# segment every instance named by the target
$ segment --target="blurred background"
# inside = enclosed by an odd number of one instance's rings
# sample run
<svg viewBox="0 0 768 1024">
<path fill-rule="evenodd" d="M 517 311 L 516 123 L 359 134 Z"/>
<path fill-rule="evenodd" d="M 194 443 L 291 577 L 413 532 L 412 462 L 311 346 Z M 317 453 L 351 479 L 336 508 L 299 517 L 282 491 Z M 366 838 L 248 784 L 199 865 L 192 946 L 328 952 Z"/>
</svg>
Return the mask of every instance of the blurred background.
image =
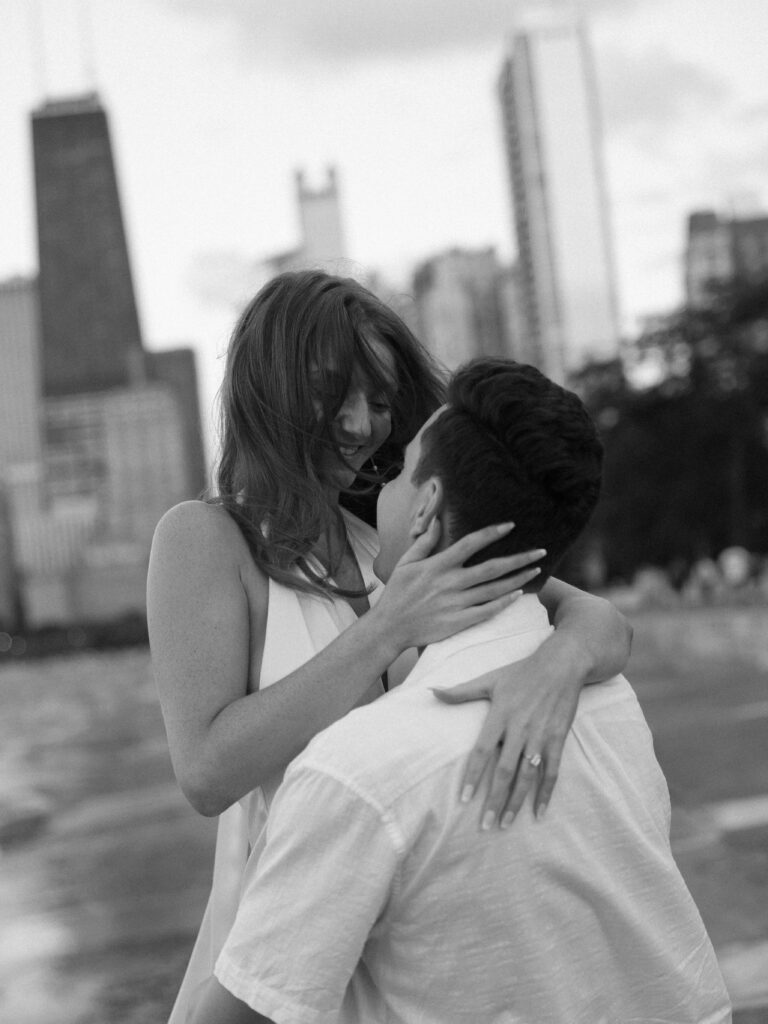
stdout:
<svg viewBox="0 0 768 1024">
<path fill-rule="evenodd" d="M 614 599 L 636 628 L 630 675 L 649 719 L 673 799 L 673 849 L 714 941 L 741 1024 L 768 1021 L 768 89 L 764 56 L 768 10 L 763 0 L 423 0 L 408 4 L 363 0 L 0 0 L 0 701 L 0 1019 L 27 1024 L 138 1024 L 166 1020 L 202 912 L 210 876 L 214 825 L 188 808 L 173 782 L 146 646 L 144 587 L 151 532 L 166 508 L 205 489 L 216 450 L 214 400 L 230 330 L 243 303 L 276 271 L 316 265 L 357 277 L 394 306 L 447 368 L 482 353 L 529 361 L 581 393 L 600 425 L 606 447 L 605 490 L 593 522 L 562 571 L 568 580 Z"/>
</svg>

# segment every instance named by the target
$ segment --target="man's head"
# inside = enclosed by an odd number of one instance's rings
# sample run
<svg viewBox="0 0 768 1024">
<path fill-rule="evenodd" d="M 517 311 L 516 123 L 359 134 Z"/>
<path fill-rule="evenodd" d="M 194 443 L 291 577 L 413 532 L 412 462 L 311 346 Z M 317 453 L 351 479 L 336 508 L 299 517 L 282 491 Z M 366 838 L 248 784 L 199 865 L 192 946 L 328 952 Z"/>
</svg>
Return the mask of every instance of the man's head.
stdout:
<svg viewBox="0 0 768 1024">
<path fill-rule="evenodd" d="M 549 380 L 533 367 L 499 359 L 478 359 L 457 370 L 450 383 L 447 403 L 430 418 L 407 447 L 402 472 L 380 492 L 377 513 L 381 549 L 374 566 L 378 576 L 386 581 L 400 557 L 436 516 L 441 519 L 443 547 L 486 525 L 514 521 L 515 530 L 476 555 L 470 562 L 539 547 L 547 548 L 547 555 L 539 564 L 543 572 L 528 589 L 538 589 L 587 523 L 600 494 L 602 446 L 594 425 L 578 396 Z"/>
</svg>

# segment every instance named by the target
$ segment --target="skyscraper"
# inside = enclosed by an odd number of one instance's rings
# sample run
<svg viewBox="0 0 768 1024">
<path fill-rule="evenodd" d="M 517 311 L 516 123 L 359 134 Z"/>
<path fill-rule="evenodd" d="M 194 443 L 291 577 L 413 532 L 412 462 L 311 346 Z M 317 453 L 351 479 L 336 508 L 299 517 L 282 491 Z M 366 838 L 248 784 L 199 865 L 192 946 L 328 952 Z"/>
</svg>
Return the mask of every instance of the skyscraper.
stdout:
<svg viewBox="0 0 768 1024">
<path fill-rule="evenodd" d="M 129 384 L 143 377 L 143 350 L 106 114 L 95 93 L 46 103 L 32 113 L 32 128 L 38 236 L 43 385 L 44 395 L 51 396 L 96 391 Z"/>
<path fill-rule="evenodd" d="M 21 464 L 38 463 L 41 457 L 39 354 L 39 320 L 37 282 L 33 279 L 16 277 L 0 284 L 0 469 L 3 479 L 7 481 L 9 467 Z"/>
<path fill-rule="evenodd" d="M 306 265 L 318 265 L 329 261 L 340 260 L 346 258 L 346 246 L 341 218 L 339 192 L 335 167 L 329 167 L 327 173 L 327 184 L 318 188 L 308 187 L 302 170 L 296 172 L 296 187 L 302 234 L 302 259 Z"/>
<path fill-rule="evenodd" d="M 146 353 L 148 376 L 150 380 L 160 382 L 167 386 L 175 396 L 181 419 L 185 444 L 185 463 L 187 467 L 187 487 L 190 495 L 197 495 L 207 488 L 208 476 L 202 430 L 195 353 L 191 348 L 177 348 Z"/>
<path fill-rule="evenodd" d="M 258 264 L 259 273 L 256 277 L 255 287 L 259 287 L 271 277 L 282 272 L 321 268 L 333 272 L 345 273 L 344 265 L 347 255 L 342 220 L 338 177 L 335 167 L 331 166 L 327 170 L 327 183 L 317 188 L 308 186 L 303 170 L 297 170 L 295 174 L 296 201 L 300 224 L 301 239 L 298 247 L 272 255 Z"/>
<path fill-rule="evenodd" d="M 591 359 L 612 359 L 618 352 L 618 322 L 599 123 L 591 57 L 583 24 L 570 4 L 554 2 L 532 5 L 523 11 L 514 30 L 500 76 L 499 87 L 517 241 L 521 294 L 527 333 L 540 367 L 559 381 Z"/>
<path fill-rule="evenodd" d="M 108 619 L 144 610 L 146 565 L 153 528 L 168 506 L 199 493 L 205 482 L 194 354 L 188 349 L 148 354 L 142 344 L 106 114 L 95 94 L 43 104 L 32 116 L 39 258 L 39 281 L 0 287 L 0 346 L 18 363 L 24 357 L 26 391 L 35 398 L 9 404 L 14 450 L 30 450 L 4 477 L 6 518 L 13 551 L 16 590 L 28 626 Z"/>
<path fill-rule="evenodd" d="M 40 424 L 39 339 L 37 284 L 35 279 L 17 277 L 0 284 L 0 630 L 16 628 L 19 617 L 19 576 L 14 553 L 14 520 L 36 513 L 39 504 L 42 444 Z"/>
<path fill-rule="evenodd" d="M 713 287 L 736 283 L 743 285 L 756 284 L 768 279 L 768 215 L 738 216 L 722 215 L 710 210 L 692 212 L 688 218 L 688 230 L 684 264 L 686 302 L 692 308 L 706 308 L 713 299 Z"/>
</svg>

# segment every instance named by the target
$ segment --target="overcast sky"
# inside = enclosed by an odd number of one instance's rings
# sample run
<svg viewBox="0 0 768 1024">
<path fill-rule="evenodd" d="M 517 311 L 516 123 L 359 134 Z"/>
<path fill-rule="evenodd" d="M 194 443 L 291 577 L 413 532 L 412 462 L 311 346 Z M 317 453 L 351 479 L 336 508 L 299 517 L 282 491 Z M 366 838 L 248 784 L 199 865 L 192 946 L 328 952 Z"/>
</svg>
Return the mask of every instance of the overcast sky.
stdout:
<svg viewBox="0 0 768 1024">
<path fill-rule="evenodd" d="M 495 86 L 515 6 L 514 0 L 86 0 L 0 0 L 0 204 L 0 278 L 33 271 L 36 262 L 28 112 L 42 99 L 97 87 L 108 110 L 142 324 L 150 348 L 191 342 L 200 354 L 206 398 L 213 392 L 233 315 L 231 298 L 248 290 L 248 270 L 255 259 L 289 248 L 299 239 L 292 172 L 300 166 L 318 184 L 328 163 L 338 166 L 346 233 L 352 259 L 404 286 L 414 263 L 450 246 L 496 246 L 501 258 L 512 258 L 514 244 Z M 764 50 L 768 31 L 767 0 L 585 0 L 604 116 L 606 160 L 623 324 L 630 333 L 641 316 L 670 308 L 681 299 L 681 259 L 686 214 L 697 207 L 764 209 L 768 203 L 768 77 Z"/>
</svg>

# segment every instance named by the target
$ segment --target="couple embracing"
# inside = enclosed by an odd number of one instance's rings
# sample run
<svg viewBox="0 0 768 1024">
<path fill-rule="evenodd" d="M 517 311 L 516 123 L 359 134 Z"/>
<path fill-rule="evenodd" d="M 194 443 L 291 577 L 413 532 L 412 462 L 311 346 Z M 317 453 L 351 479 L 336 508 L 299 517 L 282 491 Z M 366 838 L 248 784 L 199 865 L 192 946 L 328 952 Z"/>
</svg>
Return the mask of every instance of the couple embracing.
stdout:
<svg viewBox="0 0 768 1024">
<path fill-rule="evenodd" d="M 222 395 L 223 441 L 215 501 L 179 505 L 158 525 L 150 568 L 149 611 L 153 658 L 176 776 L 195 808 L 220 817 L 211 899 L 171 1021 L 207 1022 L 452 1024 L 462 1022 L 719 1024 L 730 1019 L 728 1000 L 704 926 L 670 854 L 668 794 L 641 711 L 622 671 L 628 656 L 627 627 L 611 606 L 554 580 L 551 572 L 587 522 L 600 490 L 601 445 L 580 399 L 528 367 L 502 360 L 478 360 L 455 373 L 446 390 L 430 359 L 395 313 L 358 284 L 314 271 L 277 277 L 249 304 L 233 334 Z M 379 537 L 367 523 L 375 505 Z"/>
</svg>

